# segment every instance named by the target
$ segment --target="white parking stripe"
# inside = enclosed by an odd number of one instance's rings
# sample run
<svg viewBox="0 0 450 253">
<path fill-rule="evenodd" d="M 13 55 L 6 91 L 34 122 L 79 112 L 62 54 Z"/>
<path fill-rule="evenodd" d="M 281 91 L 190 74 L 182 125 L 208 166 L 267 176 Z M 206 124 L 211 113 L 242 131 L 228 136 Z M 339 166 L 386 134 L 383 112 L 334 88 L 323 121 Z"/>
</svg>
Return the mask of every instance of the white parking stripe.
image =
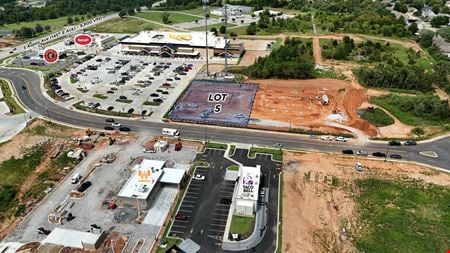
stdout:
<svg viewBox="0 0 450 253">
<path fill-rule="evenodd" d="M 223 214 L 213 213 L 213 216 L 221 216 L 228 217 L 228 214 Z"/>
<path fill-rule="evenodd" d="M 196 203 L 196 201 L 186 200 L 187 199 L 183 200 L 183 202 L 194 203 Z"/>
<path fill-rule="evenodd" d="M 174 233 L 184 234 L 185 232 L 178 231 L 172 230 L 169 232 Z"/>
<path fill-rule="evenodd" d="M 178 225 L 173 224 L 172 227 L 180 227 L 185 228 L 188 226 Z"/>
<path fill-rule="evenodd" d="M 220 230 L 210 229 L 208 230 L 211 231 L 222 233 L 224 232 L 224 230 Z"/>
<path fill-rule="evenodd" d="M 225 227 L 225 225 L 219 224 L 210 224 L 210 226 L 216 226 L 221 227 Z"/>
<path fill-rule="evenodd" d="M 195 206 L 182 204 L 181 207 L 185 207 L 192 208 Z"/>
<path fill-rule="evenodd" d="M 184 212 L 192 212 L 192 210 L 186 210 L 182 209 L 184 210 L 180 209 L 179 210 L 179 211 Z"/>
</svg>

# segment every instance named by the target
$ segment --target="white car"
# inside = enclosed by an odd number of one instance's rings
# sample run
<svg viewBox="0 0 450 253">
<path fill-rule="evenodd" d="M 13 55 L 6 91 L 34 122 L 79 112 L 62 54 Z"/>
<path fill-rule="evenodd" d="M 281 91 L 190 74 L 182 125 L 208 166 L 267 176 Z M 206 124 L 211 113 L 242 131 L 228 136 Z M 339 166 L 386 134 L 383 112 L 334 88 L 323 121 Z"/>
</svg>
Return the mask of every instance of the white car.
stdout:
<svg viewBox="0 0 450 253">
<path fill-rule="evenodd" d="M 335 141 L 346 142 L 347 141 L 346 138 L 345 138 L 342 136 L 337 136 L 336 138 L 335 136 Z"/>
<path fill-rule="evenodd" d="M 363 156 L 368 156 L 368 152 L 360 150 L 356 152 L 356 155 Z"/>
<path fill-rule="evenodd" d="M 196 180 L 200 181 L 204 181 L 206 178 L 204 175 L 200 174 L 194 174 L 193 179 Z"/>
<path fill-rule="evenodd" d="M 356 162 L 355 165 L 355 169 L 358 171 L 362 171 L 363 169 L 362 164 L 360 162 Z"/>
<path fill-rule="evenodd" d="M 331 136 L 322 136 L 321 135 L 320 140 L 331 141 L 333 140 L 333 137 Z"/>
<path fill-rule="evenodd" d="M 111 125 L 114 127 L 120 127 L 121 125 L 121 124 L 117 122 L 113 122 Z"/>
</svg>

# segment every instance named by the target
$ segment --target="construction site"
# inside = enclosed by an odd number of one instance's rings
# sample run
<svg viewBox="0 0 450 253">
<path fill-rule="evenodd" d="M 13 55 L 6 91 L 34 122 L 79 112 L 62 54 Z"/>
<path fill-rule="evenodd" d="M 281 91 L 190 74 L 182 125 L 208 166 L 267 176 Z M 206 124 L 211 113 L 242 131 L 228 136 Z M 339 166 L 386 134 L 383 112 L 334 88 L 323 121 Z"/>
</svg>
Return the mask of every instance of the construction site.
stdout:
<svg viewBox="0 0 450 253">
<path fill-rule="evenodd" d="M 267 80 L 251 80 L 259 85 L 253 105 L 249 127 L 254 128 L 258 128 L 291 131 L 298 129 L 306 131 L 314 131 L 333 134 L 345 133 L 352 134 L 353 132 L 351 128 L 357 129 L 370 136 L 377 136 L 377 128 L 357 116 L 357 110 L 366 99 L 365 90 L 355 88 L 348 82 L 343 80 L 327 79 L 295 80 L 284 80 L 271 79 Z"/>
</svg>

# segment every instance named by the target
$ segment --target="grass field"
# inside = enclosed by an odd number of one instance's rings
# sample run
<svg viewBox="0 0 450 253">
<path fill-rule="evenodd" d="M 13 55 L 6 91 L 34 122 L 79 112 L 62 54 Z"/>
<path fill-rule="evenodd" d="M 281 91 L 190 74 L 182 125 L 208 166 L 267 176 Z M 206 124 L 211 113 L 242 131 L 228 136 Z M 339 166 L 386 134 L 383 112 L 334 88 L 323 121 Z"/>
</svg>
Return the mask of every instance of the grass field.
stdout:
<svg viewBox="0 0 450 253">
<path fill-rule="evenodd" d="M 409 125 L 415 126 L 419 124 L 419 122 L 415 116 L 408 112 L 404 112 L 400 110 L 397 106 L 389 104 L 387 100 L 382 97 L 370 97 L 370 102 L 384 108 L 394 115 L 395 117 L 403 123 Z"/>
<path fill-rule="evenodd" d="M 220 23 L 216 24 L 208 25 L 208 26 L 207 30 L 210 31 L 213 27 L 217 29 L 218 32 L 220 28 L 223 24 L 224 26 L 224 23 Z M 204 31 L 205 29 L 204 25 L 199 27 L 192 28 L 189 30 L 194 31 Z M 236 26 L 236 25 L 228 23 L 227 24 L 227 28 L 231 28 Z M 233 31 L 232 29 L 231 31 Z"/>
<path fill-rule="evenodd" d="M 133 100 L 125 99 L 116 99 L 115 101 L 117 102 L 130 104 L 131 102 L 132 104 Z"/>
<path fill-rule="evenodd" d="M 63 27 L 67 22 L 67 17 L 58 17 L 60 18 L 45 20 L 35 21 L 25 22 L 10 24 L 4 26 L 0 26 L 0 30 L 16 30 L 21 28 L 22 27 L 28 27 L 33 28 L 38 24 L 39 24 L 44 27 L 44 26 L 48 25 L 52 27 L 52 29 L 58 29 Z M 76 15 L 72 16 L 75 20 Z M 81 18 L 81 15 L 77 17 Z"/>
<path fill-rule="evenodd" d="M 356 246 L 360 252 L 370 252 L 375 253 L 388 252 L 397 253 L 446 252 L 450 247 L 450 188 L 417 182 L 398 182 L 375 179 L 366 179 L 355 181 L 360 193 L 357 199 L 359 217 L 364 225 L 358 226 L 362 229 L 356 235 Z"/>
<path fill-rule="evenodd" d="M 170 12 L 169 13 L 168 11 L 169 15 L 170 24 L 176 24 L 185 22 L 189 22 L 201 19 L 201 17 L 194 16 L 186 14 Z M 148 12 L 145 12 L 137 13 L 136 16 L 149 20 L 157 22 L 162 23 L 162 11 L 152 11 Z"/>
<path fill-rule="evenodd" d="M 247 26 L 239 26 L 241 27 L 231 28 L 229 30 L 230 33 L 231 31 L 236 33 L 238 35 L 246 35 Z"/>
<path fill-rule="evenodd" d="M 381 109 L 380 108 L 376 108 L 372 111 L 368 111 L 368 110 L 362 113 L 361 116 L 362 118 L 368 121 L 372 124 L 378 127 L 382 127 L 390 125 L 394 123 L 394 121 L 392 117 L 391 117 Z"/>
<path fill-rule="evenodd" d="M 98 32 L 103 33 L 136 33 L 145 30 L 156 30 L 162 27 L 159 25 L 142 20 L 134 18 L 117 18 L 119 19 L 114 19 L 89 28 L 90 31 Z"/>
<path fill-rule="evenodd" d="M 26 112 L 24 110 L 16 101 L 12 96 L 12 91 L 10 87 L 6 81 L 2 80 L 0 80 L 0 87 L 3 94 L 3 99 L 4 101 L 10 109 L 10 112 L 11 110 L 13 114 L 18 114 Z"/>
<path fill-rule="evenodd" d="M 250 236 L 253 231 L 255 221 L 255 217 L 249 217 L 233 215 L 230 228 L 230 233 L 235 233 L 239 234 L 244 238 Z"/>
</svg>

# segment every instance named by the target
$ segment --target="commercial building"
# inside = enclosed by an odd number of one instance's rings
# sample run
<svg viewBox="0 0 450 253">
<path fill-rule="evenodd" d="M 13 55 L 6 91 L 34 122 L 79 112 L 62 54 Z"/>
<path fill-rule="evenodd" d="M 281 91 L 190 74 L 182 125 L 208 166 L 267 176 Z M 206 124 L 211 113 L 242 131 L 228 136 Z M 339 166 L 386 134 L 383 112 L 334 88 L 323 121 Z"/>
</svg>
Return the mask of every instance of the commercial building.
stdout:
<svg viewBox="0 0 450 253">
<path fill-rule="evenodd" d="M 230 16 L 242 16 L 242 15 L 250 13 L 252 11 L 252 7 L 247 6 L 235 5 L 229 5 L 228 3 L 227 8 L 227 15 Z M 212 14 L 223 17 L 225 13 L 224 7 L 222 7 L 211 11 L 211 15 Z"/>
<path fill-rule="evenodd" d="M 120 41 L 122 53 L 127 54 L 152 55 L 152 56 L 169 57 L 197 58 L 201 56 L 201 51 L 205 51 L 206 40 L 205 36 L 208 36 L 208 49 L 213 52 L 209 56 L 215 56 L 224 57 L 225 51 L 225 42 L 224 38 L 216 36 L 215 34 L 210 32 L 206 35 L 206 32 L 174 32 L 152 31 L 142 31 L 136 36 L 124 39 Z M 243 43 L 236 43 L 229 41 L 227 51 L 229 55 L 228 57 L 240 57 L 244 51 Z"/>
<path fill-rule="evenodd" d="M 144 159 L 140 164 L 136 165 L 132 169 L 132 174 L 118 194 L 116 204 L 120 207 L 128 207 L 142 209 L 148 209 L 151 205 L 159 190 L 162 185 L 174 186 L 178 187 L 185 177 L 185 170 L 169 168 L 165 168 L 166 161 L 150 160 Z"/>
<path fill-rule="evenodd" d="M 234 211 L 235 215 L 250 216 L 254 215 L 256 210 L 259 193 L 261 170 L 260 164 L 255 167 L 241 166 L 239 172 L 238 186 L 237 193 L 235 199 L 235 209 Z"/>
</svg>

